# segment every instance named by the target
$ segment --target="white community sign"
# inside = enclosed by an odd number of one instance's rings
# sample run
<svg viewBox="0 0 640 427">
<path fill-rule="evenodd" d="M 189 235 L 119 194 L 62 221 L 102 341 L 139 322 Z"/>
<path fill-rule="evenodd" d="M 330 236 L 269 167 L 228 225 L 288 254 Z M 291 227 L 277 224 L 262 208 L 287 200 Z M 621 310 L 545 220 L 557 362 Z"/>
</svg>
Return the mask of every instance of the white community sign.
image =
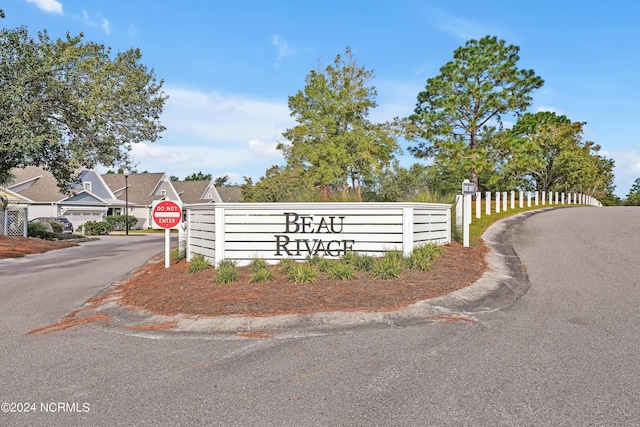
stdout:
<svg viewBox="0 0 640 427">
<path fill-rule="evenodd" d="M 285 258 L 301 260 L 316 256 L 336 259 L 350 252 L 382 257 L 387 250 L 400 250 L 407 256 L 417 246 L 432 243 L 445 244 L 451 242 L 451 204 L 411 203 L 359 203 L 348 202 L 344 203 L 227 203 L 186 205 L 186 228 L 183 232 L 187 260 L 199 253 L 217 266 L 221 260 L 231 260 L 245 266 L 256 258 L 261 258 L 273 265 Z"/>
</svg>

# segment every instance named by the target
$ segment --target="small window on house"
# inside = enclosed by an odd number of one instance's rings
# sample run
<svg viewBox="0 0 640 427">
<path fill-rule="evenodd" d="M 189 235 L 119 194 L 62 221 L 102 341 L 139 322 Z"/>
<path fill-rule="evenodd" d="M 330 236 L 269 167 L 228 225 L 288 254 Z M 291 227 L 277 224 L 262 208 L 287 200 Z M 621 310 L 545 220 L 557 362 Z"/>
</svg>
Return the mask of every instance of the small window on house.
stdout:
<svg viewBox="0 0 640 427">
<path fill-rule="evenodd" d="M 166 190 L 162 189 L 160 191 L 160 195 L 162 196 L 166 196 Z"/>
<path fill-rule="evenodd" d="M 207 194 L 207 199 L 212 199 L 212 194 L 210 193 Z"/>
<path fill-rule="evenodd" d="M 84 190 L 91 191 L 91 182 L 85 182 L 87 181 L 83 182 L 83 186 Z"/>
</svg>

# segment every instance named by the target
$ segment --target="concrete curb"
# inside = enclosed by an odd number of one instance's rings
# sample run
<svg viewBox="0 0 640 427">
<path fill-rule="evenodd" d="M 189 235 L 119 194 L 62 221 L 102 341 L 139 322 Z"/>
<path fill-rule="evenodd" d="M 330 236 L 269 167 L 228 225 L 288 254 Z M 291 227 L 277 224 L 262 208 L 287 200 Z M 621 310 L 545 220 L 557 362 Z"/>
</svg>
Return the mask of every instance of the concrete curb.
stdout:
<svg viewBox="0 0 640 427">
<path fill-rule="evenodd" d="M 395 312 L 327 312 L 308 315 L 285 315 L 266 317 L 221 316 L 213 317 L 180 315 L 164 316 L 120 306 L 115 299 L 106 301 L 96 309 L 96 313 L 107 313 L 111 315 L 108 327 L 103 327 L 98 324 L 90 324 L 91 327 L 113 332 L 155 338 L 174 336 L 194 336 L 214 338 L 212 334 L 220 338 L 240 338 L 239 333 L 259 333 L 280 338 L 319 335 L 344 332 L 363 325 L 376 326 L 393 325 L 397 326 L 446 318 L 472 320 L 474 315 L 500 310 L 511 305 L 527 292 L 529 285 L 527 276 L 513 247 L 513 234 L 518 225 L 531 216 L 553 208 L 549 208 L 520 213 L 495 223 L 486 230 L 482 237 L 489 249 L 487 256 L 488 269 L 478 281 L 467 287 L 438 298 L 418 302 Z M 156 325 L 158 330 L 142 330 Z"/>
</svg>

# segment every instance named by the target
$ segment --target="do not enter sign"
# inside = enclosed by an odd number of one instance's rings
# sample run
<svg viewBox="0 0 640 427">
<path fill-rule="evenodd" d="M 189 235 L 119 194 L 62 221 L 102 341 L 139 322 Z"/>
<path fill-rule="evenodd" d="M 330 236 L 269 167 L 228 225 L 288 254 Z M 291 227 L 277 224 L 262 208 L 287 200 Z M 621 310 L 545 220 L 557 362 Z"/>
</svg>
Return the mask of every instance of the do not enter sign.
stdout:
<svg viewBox="0 0 640 427">
<path fill-rule="evenodd" d="M 182 209 L 180 204 L 176 202 L 168 200 L 153 202 L 152 221 L 152 228 L 169 229 L 178 228 L 182 220 Z"/>
</svg>

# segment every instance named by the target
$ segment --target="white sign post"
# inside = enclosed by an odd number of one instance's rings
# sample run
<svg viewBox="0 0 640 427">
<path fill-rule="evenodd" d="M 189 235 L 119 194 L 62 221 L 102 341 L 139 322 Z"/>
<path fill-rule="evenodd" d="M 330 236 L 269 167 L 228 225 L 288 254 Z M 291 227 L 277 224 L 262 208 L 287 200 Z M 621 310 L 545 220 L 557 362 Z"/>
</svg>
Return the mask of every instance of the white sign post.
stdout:
<svg viewBox="0 0 640 427">
<path fill-rule="evenodd" d="M 471 222 L 472 206 L 472 202 L 471 198 L 477 191 L 475 184 L 466 180 L 462 183 L 463 205 L 463 246 L 468 248 L 469 244 L 469 226 Z"/>
<path fill-rule="evenodd" d="M 176 202 L 169 200 L 155 200 L 152 205 L 152 228 L 157 229 L 165 229 L 165 268 L 169 268 L 170 264 L 170 230 L 173 229 L 179 228 L 180 224 L 182 221 L 182 209 L 181 202 Z"/>
</svg>

